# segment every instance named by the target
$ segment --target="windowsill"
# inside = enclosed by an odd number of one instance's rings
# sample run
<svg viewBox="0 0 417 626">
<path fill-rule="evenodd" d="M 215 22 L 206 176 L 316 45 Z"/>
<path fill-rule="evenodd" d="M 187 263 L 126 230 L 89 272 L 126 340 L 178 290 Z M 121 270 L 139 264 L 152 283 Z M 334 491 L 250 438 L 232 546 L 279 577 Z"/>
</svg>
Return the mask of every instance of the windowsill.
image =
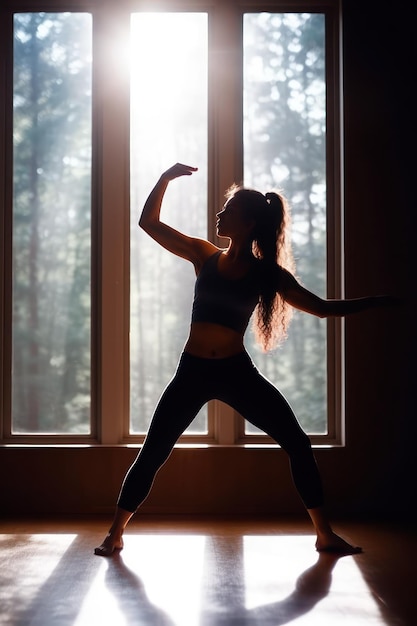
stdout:
<svg viewBox="0 0 417 626">
<path fill-rule="evenodd" d="M 86 443 L 40 443 L 36 444 L 28 443 L 1 443 L 0 449 L 31 449 L 35 450 L 42 449 L 108 449 L 113 448 L 124 449 L 137 449 L 144 445 L 140 443 L 134 444 L 130 443 L 112 444 Z M 248 443 L 224 444 L 210 443 L 206 444 L 200 443 L 187 444 L 181 443 L 175 445 L 173 449 L 224 449 L 222 448 L 253 450 L 280 450 L 281 448 L 278 444 Z M 312 449 L 324 449 L 345 448 L 344 444 L 338 443 L 330 443 L 328 444 L 318 443 L 312 445 Z"/>
</svg>

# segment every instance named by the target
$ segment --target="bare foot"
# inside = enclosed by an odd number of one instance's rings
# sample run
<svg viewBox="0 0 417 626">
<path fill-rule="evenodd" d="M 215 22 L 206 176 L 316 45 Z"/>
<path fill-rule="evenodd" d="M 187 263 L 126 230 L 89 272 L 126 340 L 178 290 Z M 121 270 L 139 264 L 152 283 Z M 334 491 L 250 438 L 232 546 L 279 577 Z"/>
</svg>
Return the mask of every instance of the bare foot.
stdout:
<svg viewBox="0 0 417 626">
<path fill-rule="evenodd" d="M 316 550 L 319 552 L 325 552 L 343 555 L 357 554 L 362 552 L 362 548 L 357 546 L 353 546 L 336 534 L 331 532 L 318 537 L 316 544 Z"/>
<path fill-rule="evenodd" d="M 102 544 L 94 549 L 94 554 L 100 556 L 108 557 L 112 555 L 116 551 L 121 551 L 123 548 L 123 539 L 121 538 L 116 539 L 109 534 L 105 539 Z"/>
</svg>

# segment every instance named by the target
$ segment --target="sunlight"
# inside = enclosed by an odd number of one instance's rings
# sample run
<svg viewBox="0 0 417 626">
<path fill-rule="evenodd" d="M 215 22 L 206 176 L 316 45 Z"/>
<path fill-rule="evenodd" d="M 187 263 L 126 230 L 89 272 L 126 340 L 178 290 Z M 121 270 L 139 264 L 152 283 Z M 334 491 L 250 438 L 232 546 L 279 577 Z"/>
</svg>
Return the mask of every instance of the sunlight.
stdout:
<svg viewBox="0 0 417 626">
<path fill-rule="evenodd" d="M 126 535 L 125 550 L 121 555 L 103 562 L 85 598 L 76 622 L 77 626 L 95 622 L 105 624 L 129 624 L 129 615 L 135 614 L 139 623 L 193 626 L 199 623 L 215 624 L 219 615 L 241 615 L 242 621 L 270 624 L 281 624 L 294 621 L 298 624 L 329 626 L 345 623 L 357 626 L 387 626 L 352 556 L 336 559 L 330 555 L 319 556 L 312 552 L 313 536 L 243 536 L 243 543 L 197 535 L 165 534 Z M 234 606 L 223 605 L 225 587 L 241 584 L 245 594 L 240 605 L 238 595 L 233 600 Z M 231 581 L 223 579 L 221 573 L 227 566 L 230 557 Z M 239 544 L 243 550 L 243 567 L 241 571 Z"/>
<path fill-rule="evenodd" d="M 105 578 L 108 562 L 103 559 L 97 575 L 92 582 L 87 594 L 83 601 L 74 626 L 78 626 L 99 623 L 105 626 L 108 624 L 116 624 L 120 626 L 128 625 L 128 616 L 125 616 L 116 596 L 110 593 L 106 593 L 106 585 Z"/>
<path fill-rule="evenodd" d="M 207 38 L 205 34 L 207 27 L 207 14 L 201 13 L 133 13 L 131 20 L 130 64 L 135 88 L 141 90 L 153 89 L 149 101 L 158 107 L 158 96 L 163 96 L 161 104 L 165 106 L 167 97 L 172 103 L 172 93 L 181 93 L 182 88 L 188 84 L 197 65 L 203 73 L 207 56 Z"/>
<path fill-rule="evenodd" d="M 0 624 L 21 623 L 57 623 L 75 626 L 89 626 L 93 624 L 126 626 L 134 624 L 177 626 L 215 625 L 231 623 L 274 625 L 293 623 L 311 626 L 330 626 L 345 624 L 359 626 L 387 626 L 372 592 L 364 580 L 356 562 L 362 556 L 341 558 L 314 553 L 314 535 L 263 535 L 168 533 L 126 533 L 124 551 L 108 559 L 94 557 L 91 548 L 91 534 L 0 534 L 1 565 L 0 570 L 1 606 Z"/>
<path fill-rule="evenodd" d="M 359 626 L 385 626 L 386 622 L 381 615 L 380 611 L 352 556 L 346 556 L 338 559 L 329 555 L 313 555 L 311 549 L 314 542 L 313 536 L 244 536 L 244 566 L 245 572 L 246 606 L 248 613 L 261 614 L 265 618 L 273 616 L 278 620 L 285 615 L 298 624 L 328 626 L 344 623 Z"/>
<path fill-rule="evenodd" d="M 172 151 L 173 157 L 178 151 L 184 124 L 190 125 L 190 114 L 199 115 L 200 102 L 206 103 L 207 81 L 207 13 L 133 13 L 131 20 L 130 64 L 131 78 L 131 114 L 133 127 L 138 127 L 142 146 L 152 148 L 152 153 L 162 149 L 167 163 L 171 159 L 165 153 Z"/>
<path fill-rule="evenodd" d="M 115 558 L 102 561 L 102 565 L 85 598 L 76 622 L 77 626 L 96 623 L 104 624 L 127 624 L 133 611 L 139 623 L 164 624 L 170 623 L 183 626 L 195 626 L 199 621 L 204 560 L 204 549 L 206 537 L 194 535 L 144 535 L 126 535 L 124 552 Z"/>
<path fill-rule="evenodd" d="M 208 21 L 206 13 L 141 13 L 131 14 L 130 138 L 130 200 L 131 204 L 130 245 L 130 433 L 134 435 L 146 433 L 153 410 L 159 399 L 160 393 L 171 376 L 173 365 L 172 356 L 181 352 L 189 330 L 189 320 L 195 276 L 191 266 L 175 255 L 169 255 L 137 226 L 138 210 L 145 201 L 153 181 L 168 167 L 178 161 L 198 166 L 198 175 L 175 182 L 162 209 L 163 218 L 171 227 L 196 237 L 207 237 L 208 132 Z M 188 430 L 187 434 L 207 433 L 207 409 L 205 405 Z M 192 211 L 183 209 L 192 205 Z"/>
<path fill-rule="evenodd" d="M 1 605 L 0 623 L 5 624 L 17 623 L 16 616 L 22 617 L 21 623 L 30 623 L 23 620 L 28 611 L 32 617 L 35 612 L 36 602 L 39 592 L 56 569 L 63 556 L 76 537 L 74 534 L 22 534 L 17 535 L 9 534 L 0 534 L 0 547 L 2 566 L 0 570 Z M 8 583 L 9 579 L 19 581 L 19 585 L 11 587 Z M 22 546 L 18 552 L 16 550 L 16 545 Z"/>
</svg>

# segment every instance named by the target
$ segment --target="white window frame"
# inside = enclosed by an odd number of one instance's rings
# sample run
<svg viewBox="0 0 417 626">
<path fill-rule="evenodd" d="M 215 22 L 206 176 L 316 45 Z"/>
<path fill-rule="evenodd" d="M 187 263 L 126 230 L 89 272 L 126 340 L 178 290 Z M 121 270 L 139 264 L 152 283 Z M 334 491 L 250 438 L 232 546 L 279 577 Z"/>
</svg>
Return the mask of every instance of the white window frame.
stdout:
<svg viewBox="0 0 417 626">
<path fill-rule="evenodd" d="M 326 14 L 327 164 L 327 297 L 336 298 L 344 296 L 342 179 L 341 38 L 340 8 L 338 0 L 293 0 L 290 4 L 281 0 L 257 1 L 211 0 L 150 2 L 121 0 L 113 6 L 100 0 L 80 0 L 75 4 L 62 0 L 6 0 L 1 10 L 0 33 L 0 91 L 8 95 L 0 100 L 0 182 L 6 191 L 0 199 L 1 261 L 4 267 L 10 268 L 11 240 L 11 80 L 12 14 L 27 11 L 84 11 L 93 13 L 94 86 L 93 125 L 93 180 L 94 250 L 93 335 L 94 357 L 92 400 L 92 435 L 12 435 L 9 397 L 11 357 L 10 335 L 11 313 L 9 307 L 11 291 L 10 278 L 2 272 L 0 285 L 1 361 L 0 391 L 4 399 L 1 412 L 1 444 L 61 444 L 112 445 L 141 444 L 143 436 L 129 436 L 129 241 L 130 237 L 129 174 L 129 87 L 127 74 L 109 67 L 108 43 L 127 36 L 132 11 L 207 11 L 209 19 L 209 63 L 215 49 L 217 66 L 223 70 L 216 73 L 209 69 L 208 204 L 208 234 L 215 241 L 214 208 L 222 205 L 225 191 L 231 180 L 241 180 L 243 171 L 242 104 L 243 59 L 242 40 L 242 15 L 247 12 L 318 12 Z M 327 368 L 328 386 L 328 434 L 311 436 L 313 446 L 344 446 L 344 325 L 342 320 L 329 320 Z M 179 445 L 277 445 L 265 435 L 244 435 L 243 420 L 229 407 L 215 400 L 208 409 L 208 435 L 183 435 Z"/>
</svg>

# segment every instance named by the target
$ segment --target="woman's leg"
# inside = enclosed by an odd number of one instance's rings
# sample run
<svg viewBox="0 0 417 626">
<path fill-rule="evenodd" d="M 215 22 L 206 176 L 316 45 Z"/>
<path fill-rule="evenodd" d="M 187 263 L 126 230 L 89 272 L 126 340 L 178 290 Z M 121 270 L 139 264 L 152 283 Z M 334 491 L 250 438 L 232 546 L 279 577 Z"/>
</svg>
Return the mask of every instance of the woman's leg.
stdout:
<svg viewBox="0 0 417 626">
<path fill-rule="evenodd" d="M 339 537 L 333 532 L 324 509 L 324 500 L 321 477 L 313 453 L 310 440 L 301 427 L 289 404 L 279 390 L 258 371 L 246 354 L 237 368 L 235 363 L 233 380 L 229 380 L 222 399 L 234 408 L 246 419 L 273 438 L 288 454 L 294 483 L 313 523 L 317 535 L 316 550 L 344 553 L 352 553 L 361 552 L 360 548 L 352 546 Z"/>
<path fill-rule="evenodd" d="M 133 514 L 132 512 L 124 510 L 119 507 L 116 507 L 112 524 L 102 544 L 94 549 L 94 554 L 107 557 L 112 555 L 115 551 L 119 551 L 123 549 L 123 533 L 126 526 Z"/>
<path fill-rule="evenodd" d="M 288 454 L 293 480 L 303 502 L 308 509 L 323 505 L 323 493 L 321 479 L 312 450 L 310 440 L 301 427 L 293 411 L 281 392 L 258 371 L 248 356 L 240 360 L 239 367 L 235 364 L 233 379 L 229 379 L 225 388 L 222 399 L 234 408 L 247 420 L 273 438 Z"/>
<path fill-rule="evenodd" d="M 163 393 L 157 406 L 143 445 L 135 460 L 129 469 L 124 479 L 118 500 L 113 522 L 105 539 L 101 545 L 94 550 L 95 554 L 102 556 L 109 556 L 116 550 L 122 549 L 123 545 L 122 535 L 127 524 L 140 505 L 146 498 L 152 486 L 156 474 L 168 458 L 177 440 L 190 424 L 207 399 L 204 388 L 204 380 L 190 363 L 187 355 L 181 359 L 176 374 Z"/>
</svg>

